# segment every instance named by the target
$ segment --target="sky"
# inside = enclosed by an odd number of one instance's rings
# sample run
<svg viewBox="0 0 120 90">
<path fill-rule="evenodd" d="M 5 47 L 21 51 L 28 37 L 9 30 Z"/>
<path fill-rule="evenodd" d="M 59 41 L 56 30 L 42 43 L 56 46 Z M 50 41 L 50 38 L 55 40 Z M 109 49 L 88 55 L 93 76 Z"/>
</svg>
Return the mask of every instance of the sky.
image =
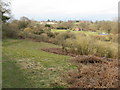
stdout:
<svg viewBox="0 0 120 90">
<path fill-rule="evenodd" d="M 93 20 L 91 21 L 100 20 L 111 20 L 116 17 L 118 16 L 118 4 L 119 0 L 12 0 L 12 4 L 11 7 L 12 13 L 15 19 L 19 19 L 20 17 L 25 16 L 31 19 L 38 20 L 36 21 L 49 20 L 47 19 L 54 20 Z"/>
</svg>

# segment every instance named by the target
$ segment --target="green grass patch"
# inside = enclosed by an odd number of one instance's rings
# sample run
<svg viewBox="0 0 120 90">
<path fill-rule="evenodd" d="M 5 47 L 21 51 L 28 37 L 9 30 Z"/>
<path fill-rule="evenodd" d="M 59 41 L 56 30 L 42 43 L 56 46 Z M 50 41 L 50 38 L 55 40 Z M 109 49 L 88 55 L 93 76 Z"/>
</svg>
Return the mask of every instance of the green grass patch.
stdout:
<svg viewBox="0 0 120 90">
<path fill-rule="evenodd" d="M 60 29 L 53 29 L 50 31 L 55 32 L 65 32 L 70 31 L 77 34 L 81 33 L 89 35 L 98 35 L 98 32 L 94 32 L 86 31 L 78 31 L 66 30 L 62 29 L 64 30 Z"/>
<path fill-rule="evenodd" d="M 39 42 L 35 42 L 28 40 L 6 39 L 8 40 L 3 40 L 3 48 L 2 46 L 3 52 L 2 60 L 3 58 L 3 71 L 2 69 L 3 75 L 3 88 L 25 88 L 29 87 L 38 88 L 52 88 L 58 86 L 63 87 L 67 87 L 67 85 L 62 77 L 62 75 L 66 72 L 71 69 L 75 69 L 75 66 L 71 64 L 68 60 L 71 57 L 69 56 L 59 55 L 46 52 L 42 51 L 41 48 L 58 48 L 59 46 L 47 43 Z"/>
<path fill-rule="evenodd" d="M 53 29 L 50 31 L 55 32 L 66 32 L 68 30 L 60 29 Z"/>
</svg>

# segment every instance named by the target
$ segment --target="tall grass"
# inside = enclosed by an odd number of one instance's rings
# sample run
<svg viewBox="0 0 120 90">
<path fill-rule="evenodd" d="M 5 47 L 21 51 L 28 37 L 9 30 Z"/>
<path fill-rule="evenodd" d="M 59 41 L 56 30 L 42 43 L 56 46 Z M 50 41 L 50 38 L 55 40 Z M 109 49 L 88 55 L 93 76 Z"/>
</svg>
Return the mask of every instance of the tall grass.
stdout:
<svg viewBox="0 0 120 90">
<path fill-rule="evenodd" d="M 118 45 L 117 43 L 109 42 L 98 40 L 88 35 L 89 36 L 77 35 L 76 34 L 76 39 L 67 39 L 66 42 L 66 47 L 67 47 L 75 53 L 79 55 L 93 55 L 102 57 L 113 58 L 117 58 L 118 56 Z"/>
</svg>

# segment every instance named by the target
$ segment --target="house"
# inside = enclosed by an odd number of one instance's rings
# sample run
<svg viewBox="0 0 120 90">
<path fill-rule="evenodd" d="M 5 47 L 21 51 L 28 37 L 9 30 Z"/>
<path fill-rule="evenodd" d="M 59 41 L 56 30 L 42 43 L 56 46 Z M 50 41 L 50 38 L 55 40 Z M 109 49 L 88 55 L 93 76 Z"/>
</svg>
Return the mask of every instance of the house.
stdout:
<svg viewBox="0 0 120 90">
<path fill-rule="evenodd" d="M 75 28 L 72 30 L 77 31 L 83 31 L 83 29 L 81 28 Z"/>
</svg>

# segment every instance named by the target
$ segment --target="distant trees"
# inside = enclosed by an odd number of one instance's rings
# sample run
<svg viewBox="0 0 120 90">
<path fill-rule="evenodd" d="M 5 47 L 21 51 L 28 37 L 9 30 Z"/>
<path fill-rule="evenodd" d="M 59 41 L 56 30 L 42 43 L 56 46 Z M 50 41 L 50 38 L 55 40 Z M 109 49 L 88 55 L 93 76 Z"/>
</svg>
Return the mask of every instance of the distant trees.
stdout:
<svg viewBox="0 0 120 90">
<path fill-rule="evenodd" d="M 82 23 L 78 24 L 78 27 L 84 29 L 84 30 L 88 30 L 88 24 L 86 23 Z"/>
<path fill-rule="evenodd" d="M 70 21 L 66 22 L 62 21 L 63 22 L 56 22 L 58 23 L 54 25 L 49 26 L 51 25 L 45 25 L 45 27 L 51 27 L 52 26 L 52 28 L 59 29 L 64 29 L 68 30 L 66 29 L 73 30 L 76 28 L 79 28 L 86 31 L 103 32 L 110 33 L 115 33 L 113 34 L 117 33 L 116 34 L 118 33 L 117 21 L 98 21 L 94 22 L 90 21 L 82 22 L 83 21 L 79 22 L 81 21 L 77 22 L 79 21 L 76 22 L 72 21 L 68 22 Z"/>
<path fill-rule="evenodd" d="M 71 22 L 60 22 L 62 23 L 58 23 L 56 27 L 58 29 L 73 29 L 71 28 L 75 25 Z"/>
<path fill-rule="evenodd" d="M 118 25 L 117 21 L 98 21 L 94 22 L 91 23 L 91 21 L 89 24 L 87 23 L 83 23 L 79 24 L 79 27 L 83 28 L 84 30 L 84 28 L 88 31 L 97 31 L 101 32 L 112 33 L 117 34 L 118 32 L 118 26 L 116 25 Z"/>
<path fill-rule="evenodd" d="M 99 30 L 99 29 L 96 24 L 91 24 L 87 27 L 89 27 L 89 30 L 94 31 Z"/>
</svg>

